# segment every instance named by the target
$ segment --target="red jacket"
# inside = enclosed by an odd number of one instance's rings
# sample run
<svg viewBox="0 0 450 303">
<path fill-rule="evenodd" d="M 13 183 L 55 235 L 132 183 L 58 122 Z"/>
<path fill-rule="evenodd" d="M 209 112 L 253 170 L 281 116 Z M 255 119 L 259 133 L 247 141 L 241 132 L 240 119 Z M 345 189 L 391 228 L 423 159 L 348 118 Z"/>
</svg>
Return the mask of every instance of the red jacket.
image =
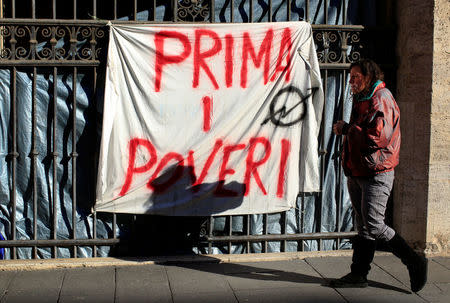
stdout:
<svg viewBox="0 0 450 303">
<path fill-rule="evenodd" d="M 354 98 L 351 117 L 346 136 L 344 138 L 344 145 L 342 157 L 344 171 L 347 176 L 369 176 L 393 170 L 399 164 L 399 155 L 401 139 L 400 128 L 400 111 L 390 91 L 385 86 L 384 82 L 378 81 L 374 86 L 373 90 L 367 97 L 357 100 Z"/>
</svg>

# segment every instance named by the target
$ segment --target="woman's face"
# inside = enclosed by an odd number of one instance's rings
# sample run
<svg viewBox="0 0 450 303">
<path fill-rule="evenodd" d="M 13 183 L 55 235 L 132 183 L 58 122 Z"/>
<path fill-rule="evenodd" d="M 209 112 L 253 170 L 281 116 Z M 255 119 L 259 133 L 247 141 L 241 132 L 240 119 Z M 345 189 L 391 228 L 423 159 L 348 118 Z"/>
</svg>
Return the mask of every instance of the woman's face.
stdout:
<svg viewBox="0 0 450 303">
<path fill-rule="evenodd" d="M 361 69 L 359 66 L 355 66 L 351 68 L 350 73 L 350 83 L 353 94 L 358 94 L 364 91 L 367 87 L 369 83 L 369 76 L 364 76 L 361 71 Z"/>
</svg>

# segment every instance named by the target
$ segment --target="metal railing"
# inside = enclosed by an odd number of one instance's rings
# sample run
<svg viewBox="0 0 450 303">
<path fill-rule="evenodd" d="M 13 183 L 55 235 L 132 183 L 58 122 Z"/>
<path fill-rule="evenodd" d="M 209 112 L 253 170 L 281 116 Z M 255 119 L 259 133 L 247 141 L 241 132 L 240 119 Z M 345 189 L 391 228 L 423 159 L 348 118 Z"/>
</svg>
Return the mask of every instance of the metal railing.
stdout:
<svg viewBox="0 0 450 303">
<path fill-rule="evenodd" d="M 303 1 L 303 7 L 297 7 L 299 1 L 266 1 L 267 5 L 255 13 L 255 0 L 222 1 L 223 6 L 218 13 L 215 6 L 219 1 L 188 0 L 178 1 L 168 1 L 164 4 L 165 12 L 163 21 L 157 18 L 157 1 L 109 1 L 91 0 L 89 8 L 82 8 L 88 1 L 65 1 L 65 7 L 61 7 L 61 1 L 52 0 L 50 6 L 44 9 L 38 6 L 39 0 L 33 0 L 27 7 L 15 0 L 3 0 L 4 9 L 0 21 L 0 69 L 8 69 L 10 76 L 10 141 L 7 159 L 9 166 L 10 191 L 8 208 L 10 212 L 9 239 L 0 242 L 1 247 L 11 248 L 11 258 L 17 258 L 16 249 L 20 247 L 32 247 L 32 258 L 39 258 L 38 247 L 52 247 L 51 257 L 58 257 L 57 247 L 71 247 L 71 257 L 77 257 L 77 247 L 92 246 L 92 256 L 97 257 L 97 246 L 114 246 L 122 241 L 117 235 L 117 219 L 121 214 L 111 214 L 111 229 L 107 238 L 97 239 L 97 212 L 88 219 L 92 226 L 91 238 L 83 239 L 77 238 L 78 193 L 77 184 L 77 169 L 71 169 L 71 204 L 70 239 L 58 239 L 58 215 L 60 211 L 56 202 L 58 178 L 57 171 L 57 162 L 64 158 L 71 163 L 72 168 L 77 167 L 77 125 L 76 121 L 77 101 L 77 77 L 81 71 L 90 74 L 90 87 L 94 93 L 99 89 L 98 76 L 104 72 L 105 56 L 108 35 L 106 24 L 110 19 L 117 23 L 160 22 L 266 22 L 277 21 L 277 12 L 285 10 L 285 20 L 301 19 L 310 20 L 317 17 L 317 9 L 313 17 L 310 11 L 311 1 Z M 261 235 L 251 234 L 250 215 L 243 216 L 245 225 L 240 235 L 232 232 L 233 216 L 229 216 L 225 233 L 218 235 L 213 231 L 215 218 L 211 217 L 204 223 L 201 238 L 210 254 L 214 245 L 227 245 L 230 253 L 232 244 L 239 243 L 245 245 L 245 251 L 250 252 L 251 243 L 263 243 L 262 251 L 267 252 L 267 243 L 274 241 L 282 243 L 280 251 L 286 251 L 286 243 L 291 240 L 300 243 L 298 250 L 303 250 L 305 241 L 318 239 L 320 251 L 322 240 L 333 239 L 337 241 L 336 249 L 341 239 L 354 237 L 355 232 L 341 232 L 340 222 L 342 201 L 340 193 L 336 204 L 337 216 L 335 232 L 320 232 L 322 213 L 319 205 L 316 215 L 317 232 L 305 233 L 301 223 L 297 233 L 288 233 L 286 226 L 286 213 L 282 213 L 281 233 L 269 234 L 267 230 L 268 215 L 263 215 L 264 227 Z M 360 37 L 365 28 L 360 25 L 346 25 L 346 1 L 341 1 L 338 25 L 324 24 L 313 24 L 313 32 L 326 95 L 329 73 L 340 74 L 340 103 L 343 98 L 347 68 L 350 63 L 360 58 L 362 45 Z M 32 190 L 31 202 L 32 237 L 28 239 L 18 239 L 16 234 L 17 200 L 16 192 L 19 154 L 17 143 L 18 130 L 17 113 L 23 109 L 17 107 L 17 72 L 25 72 L 32 76 L 32 125 L 31 134 L 32 146 L 30 156 Z M 49 200 L 51 234 L 48 239 L 38 239 L 37 211 L 39 202 L 36 172 L 39 153 L 36 148 L 37 142 L 36 88 L 37 76 L 44 73 L 54 81 L 51 89 L 52 149 L 48 151 L 52 165 L 52 193 Z M 63 73 L 72 75 L 71 120 L 71 150 L 65 155 L 60 154 L 57 140 L 57 119 L 58 77 Z M 321 140 L 322 184 L 324 179 L 325 156 L 329 152 L 325 146 L 322 124 Z M 320 1 L 324 20 L 328 20 L 329 1 Z M 246 8 L 248 13 L 236 15 L 236 6 Z M 139 20 L 139 12 L 147 10 L 147 20 Z M 304 209 L 298 209 L 299 222 L 303 221 Z M 342 191 L 339 174 L 338 192 Z M 300 200 L 304 199 L 306 193 L 300 193 Z M 94 97 L 90 102 L 101 102 Z M 320 198 L 321 192 L 313 194 Z M 130 17 L 118 19 L 126 15 Z"/>
</svg>

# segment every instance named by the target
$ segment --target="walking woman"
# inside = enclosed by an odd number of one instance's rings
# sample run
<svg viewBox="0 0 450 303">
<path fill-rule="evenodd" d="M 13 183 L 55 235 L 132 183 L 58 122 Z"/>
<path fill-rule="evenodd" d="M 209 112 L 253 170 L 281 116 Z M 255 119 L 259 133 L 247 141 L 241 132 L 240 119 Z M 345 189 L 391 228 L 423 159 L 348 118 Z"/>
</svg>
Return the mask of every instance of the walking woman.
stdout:
<svg viewBox="0 0 450 303">
<path fill-rule="evenodd" d="M 368 287 L 367 277 L 375 251 L 375 240 L 385 240 L 392 249 L 393 254 L 401 259 L 408 269 L 412 291 L 416 292 L 422 289 L 426 282 L 427 276 L 427 260 L 412 249 L 403 238 L 384 222 L 386 206 L 394 182 L 394 169 L 398 164 L 401 138 L 400 133 L 400 111 L 390 91 L 385 87 L 384 76 L 377 64 L 371 60 L 365 59 L 350 65 L 350 83 L 353 96 L 353 102 L 350 122 L 339 121 L 333 125 L 333 132 L 337 135 L 344 135 L 342 159 L 343 168 L 348 180 L 347 184 L 355 216 L 356 225 L 358 233 L 353 242 L 353 252 L 351 272 L 339 279 L 331 281 L 330 286 L 335 287 Z"/>
</svg>

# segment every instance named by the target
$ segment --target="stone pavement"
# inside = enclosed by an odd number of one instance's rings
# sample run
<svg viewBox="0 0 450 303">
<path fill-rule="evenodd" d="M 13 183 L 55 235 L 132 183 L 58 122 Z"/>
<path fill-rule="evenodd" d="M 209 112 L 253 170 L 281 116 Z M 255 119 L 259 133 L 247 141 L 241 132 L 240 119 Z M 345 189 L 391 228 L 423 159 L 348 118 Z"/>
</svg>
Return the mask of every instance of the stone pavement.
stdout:
<svg viewBox="0 0 450 303">
<path fill-rule="evenodd" d="M 321 257 L 291 258 L 280 258 L 276 261 L 264 261 L 264 255 L 251 255 L 229 262 L 214 256 L 207 256 L 200 258 L 166 260 L 162 262 L 154 261 L 109 259 L 105 261 L 85 260 L 72 263 L 66 260 L 58 260 L 53 262 L 31 261 L 0 261 L 0 302 L 146 302 L 306 302 L 326 303 L 331 302 L 413 302 L 450 302 L 450 257 L 437 257 L 429 258 L 429 279 L 424 289 L 416 294 L 409 291 L 409 280 L 406 268 L 393 255 L 385 253 L 377 253 L 369 277 L 369 287 L 364 289 L 334 289 L 326 286 L 326 279 L 340 277 L 348 272 L 351 257 L 348 252 L 345 256 L 326 255 Z M 256 262 L 248 262 L 253 257 Z"/>
</svg>

